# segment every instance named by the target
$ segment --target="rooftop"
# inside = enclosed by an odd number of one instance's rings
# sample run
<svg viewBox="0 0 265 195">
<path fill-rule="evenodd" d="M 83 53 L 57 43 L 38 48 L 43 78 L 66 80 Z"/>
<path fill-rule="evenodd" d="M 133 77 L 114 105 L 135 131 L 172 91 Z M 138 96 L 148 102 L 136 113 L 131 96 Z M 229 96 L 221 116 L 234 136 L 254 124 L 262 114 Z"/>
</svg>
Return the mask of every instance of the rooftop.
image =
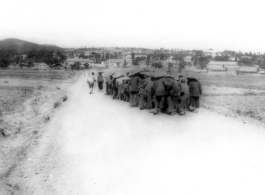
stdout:
<svg viewBox="0 0 265 195">
<path fill-rule="evenodd" d="M 211 61 L 207 64 L 210 65 L 238 65 L 238 63 L 234 61 Z"/>
<path fill-rule="evenodd" d="M 93 61 L 89 59 L 85 59 L 79 58 L 75 57 L 77 58 L 67 58 L 66 61 L 69 62 L 93 62 Z"/>
<path fill-rule="evenodd" d="M 117 63 L 123 63 L 124 61 L 124 59 L 110 59 L 106 62 Z"/>
<path fill-rule="evenodd" d="M 241 67 L 239 68 L 239 72 L 258 72 L 259 68 L 258 67 L 254 67 L 250 66 L 252 67 L 246 66 L 245 67 Z"/>
</svg>

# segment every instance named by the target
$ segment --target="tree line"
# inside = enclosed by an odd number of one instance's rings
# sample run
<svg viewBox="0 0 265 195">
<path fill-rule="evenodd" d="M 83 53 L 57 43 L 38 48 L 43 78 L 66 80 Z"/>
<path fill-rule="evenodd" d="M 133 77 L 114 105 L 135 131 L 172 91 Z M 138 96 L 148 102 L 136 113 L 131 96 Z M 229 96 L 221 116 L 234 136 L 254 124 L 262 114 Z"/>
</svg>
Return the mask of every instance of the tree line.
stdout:
<svg viewBox="0 0 265 195">
<path fill-rule="evenodd" d="M 58 50 L 56 51 L 44 49 L 38 50 L 33 49 L 21 54 L 14 50 L 8 50 L 0 49 L 0 67 L 5 69 L 6 68 L 11 64 L 19 64 L 21 67 L 26 66 L 30 67 L 33 66 L 33 63 L 38 63 L 43 62 L 49 64 L 47 65 L 52 65 L 52 64 L 64 62 L 66 60 L 66 56 L 63 52 Z"/>
</svg>

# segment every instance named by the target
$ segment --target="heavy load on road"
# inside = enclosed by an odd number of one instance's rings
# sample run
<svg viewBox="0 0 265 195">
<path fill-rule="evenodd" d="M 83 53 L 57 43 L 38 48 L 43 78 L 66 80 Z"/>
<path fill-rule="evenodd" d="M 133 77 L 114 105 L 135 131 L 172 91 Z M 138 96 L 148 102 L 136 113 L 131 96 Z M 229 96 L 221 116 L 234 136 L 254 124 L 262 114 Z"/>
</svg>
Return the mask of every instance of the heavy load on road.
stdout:
<svg viewBox="0 0 265 195">
<path fill-rule="evenodd" d="M 113 72 L 105 75 L 106 91 L 106 95 L 111 95 L 113 99 L 118 99 L 123 101 L 128 102 L 131 108 L 136 107 L 140 107 L 141 110 L 147 109 L 154 113 L 155 115 L 163 113 L 171 115 L 177 114 L 184 115 L 186 111 L 193 111 L 197 108 L 199 108 L 199 97 L 202 93 L 200 82 L 196 78 L 192 77 L 188 77 L 186 78 L 181 75 L 174 77 L 167 73 L 162 71 L 149 71 L 136 70 L 125 73 L 117 72 Z"/>
</svg>

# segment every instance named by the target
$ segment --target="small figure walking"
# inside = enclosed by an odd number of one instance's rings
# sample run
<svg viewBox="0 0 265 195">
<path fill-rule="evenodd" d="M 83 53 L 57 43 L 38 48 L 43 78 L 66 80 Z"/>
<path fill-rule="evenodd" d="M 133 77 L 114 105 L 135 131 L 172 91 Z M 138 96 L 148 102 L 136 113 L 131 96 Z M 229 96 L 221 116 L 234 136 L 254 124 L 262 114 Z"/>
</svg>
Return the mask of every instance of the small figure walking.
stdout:
<svg viewBox="0 0 265 195">
<path fill-rule="evenodd" d="M 90 94 L 92 94 L 93 93 L 94 85 L 96 81 L 96 79 L 94 75 L 94 72 L 92 72 L 91 75 L 88 75 L 87 83 L 88 83 L 90 90 Z"/>
</svg>

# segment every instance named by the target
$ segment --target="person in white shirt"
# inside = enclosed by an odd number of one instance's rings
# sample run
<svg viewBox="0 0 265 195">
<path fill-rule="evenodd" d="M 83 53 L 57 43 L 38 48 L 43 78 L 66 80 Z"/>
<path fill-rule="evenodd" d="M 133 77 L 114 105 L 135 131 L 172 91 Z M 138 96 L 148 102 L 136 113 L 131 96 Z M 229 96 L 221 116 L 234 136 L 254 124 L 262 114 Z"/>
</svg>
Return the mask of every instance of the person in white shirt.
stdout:
<svg viewBox="0 0 265 195">
<path fill-rule="evenodd" d="M 87 82 L 89 86 L 90 90 L 90 94 L 94 93 L 93 92 L 94 87 L 96 82 L 96 77 L 94 76 L 94 72 L 92 72 L 91 75 L 89 73 L 88 77 Z"/>
</svg>

